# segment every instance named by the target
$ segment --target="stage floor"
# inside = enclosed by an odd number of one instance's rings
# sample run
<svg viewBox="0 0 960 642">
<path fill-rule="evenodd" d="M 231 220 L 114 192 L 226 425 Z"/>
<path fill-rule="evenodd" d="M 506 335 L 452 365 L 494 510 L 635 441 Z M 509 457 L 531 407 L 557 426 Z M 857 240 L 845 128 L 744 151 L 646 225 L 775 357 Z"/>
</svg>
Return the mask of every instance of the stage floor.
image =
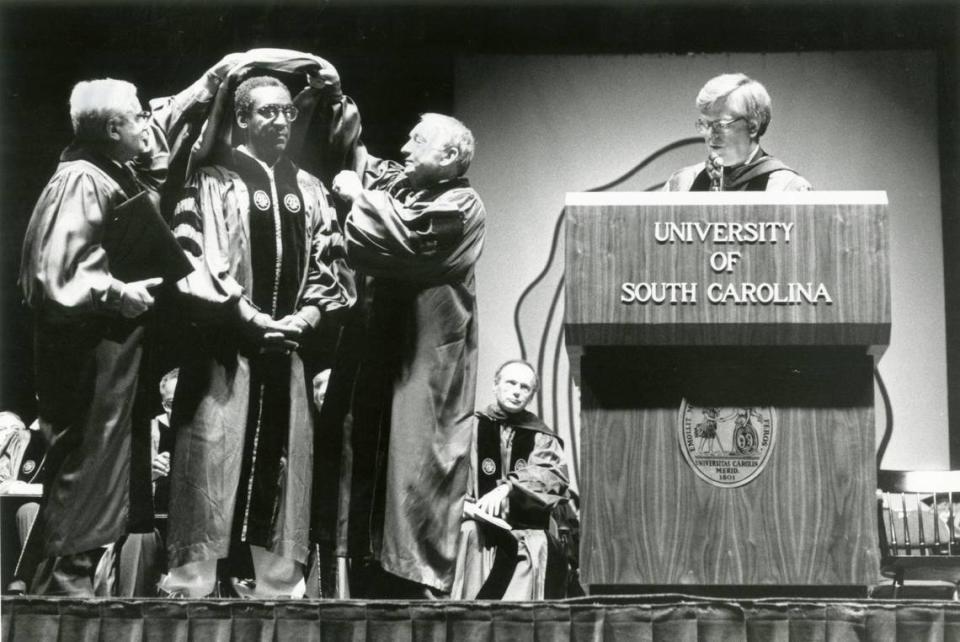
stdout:
<svg viewBox="0 0 960 642">
<path fill-rule="evenodd" d="M 145 641 L 192 640 L 199 642 L 239 640 L 312 642 L 322 640 L 378 641 L 549 640 L 597 641 L 790 640 L 892 640 L 960 641 L 960 602 L 929 600 L 888 600 L 762 599 L 737 601 L 672 595 L 653 596 L 623 596 L 534 603 L 463 602 L 174 600 L 158 599 L 105 599 L 83 600 L 49 598 L 5 597 L 0 604 L 3 641 L 32 642 L 41 640 L 90 641 L 140 640 Z"/>
</svg>

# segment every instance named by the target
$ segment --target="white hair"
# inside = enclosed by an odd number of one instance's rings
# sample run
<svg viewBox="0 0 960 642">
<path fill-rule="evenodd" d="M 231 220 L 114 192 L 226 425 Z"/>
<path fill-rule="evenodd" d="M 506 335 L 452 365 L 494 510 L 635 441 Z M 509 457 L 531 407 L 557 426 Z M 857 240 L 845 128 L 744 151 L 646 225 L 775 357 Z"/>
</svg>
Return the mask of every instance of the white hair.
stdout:
<svg viewBox="0 0 960 642">
<path fill-rule="evenodd" d="M 465 175 L 473 159 L 475 147 L 475 141 L 472 132 L 459 120 L 450 116 L 436 113 L 425 113 L 420 115 L 420 123 L 431 123 L 442 129 L 446 134 L 446 146 L 458 149 L 458 176 Z"/>
<path fill-rule="evenodd" d="M 77 82 L 70 95 L 70 115 L 75 136 L 80 140 L 95 142 L 105 141 L 106 136 L 106 127 L 110 120 L 123 114 L 134 103 L 138 101 L 136 87 L 130 82 L 108 78 Z"/>
<path fill-rule="evenodd" d="M 6 426 L 8 423 L 11 427 L 16 425 L 18 429 L 25 429 L 25 424 L 21 418 L 17 413 L 10 411 L 0 411 L 0 426 Z"/>
<path fill-rule="evenodd" d="M 709 80 L 700 91 L 696 99 L 696 104 L 699 111 L 704 112 L 720 100 L 725 99 L 730 107 L 743 114 L 744 118 L 756 127 L 758 138 L 764 134 L 772 117 L 772 104 L 769 94 L 763 85 L 742 73 L 732 73 L 717 76 Z"/>
</svg>

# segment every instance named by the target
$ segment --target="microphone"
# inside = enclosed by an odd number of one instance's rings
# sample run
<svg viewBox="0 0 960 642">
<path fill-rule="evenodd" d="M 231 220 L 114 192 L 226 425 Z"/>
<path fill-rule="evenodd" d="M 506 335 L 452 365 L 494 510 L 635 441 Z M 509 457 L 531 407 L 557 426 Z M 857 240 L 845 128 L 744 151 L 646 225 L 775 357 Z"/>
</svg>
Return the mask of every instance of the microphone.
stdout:
<svg viewBox="0 0 960 642">
<path fill-rule="evenodd" d="M 714 152 L 709 155 L 707 162 L 707 170 L 711 180 L 710 191 L 723 191 L 723 173 L 724 163 L 722 158 Z"/>
</svg>

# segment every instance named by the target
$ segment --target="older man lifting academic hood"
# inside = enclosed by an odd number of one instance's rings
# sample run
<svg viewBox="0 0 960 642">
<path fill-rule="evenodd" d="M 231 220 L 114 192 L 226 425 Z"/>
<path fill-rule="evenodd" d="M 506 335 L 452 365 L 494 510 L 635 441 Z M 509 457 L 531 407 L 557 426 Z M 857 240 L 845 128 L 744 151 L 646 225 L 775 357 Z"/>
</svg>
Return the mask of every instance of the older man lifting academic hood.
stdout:
<svg viewBox="0 0 960 642">
<path fill-rule="evenodd" d="M 320 112 L 327 120 L 316 143 L 325 148 L 324 159 L 341 159 L 344 170 L 333 181 L 333 192 L 350 208 L 344 222 L 348 261 L 364 278 L 364 321 L 350 328 L 341 346 L 356 350 L 354 368 L 334 367 L 327 402 L 346 413 L 352 462 L 349 513 L 338 521 L 347 527 L 347 552 L 358 562 L 364 557 L 378 562 L 385 574 L 374 572 L 363 587 L 354 582 L 354 596 L 426 597 L 447 594 L 452 586 L 458 532 L 469 472 L 468 458 L 475 391 L 477 354 L 477 317 L 474 267 L 482 251 L 485 226 L 485 207 L 465 175 L 474 154 L 474 137 L 462 123 L 447 115 L 423 114 L 402 149 L 404 164 L 373 157 L 360 141 L 360 116 L 352 100 L 341 95 L 339 78 L 328 70 L 318 79 Z"/>
</svg>

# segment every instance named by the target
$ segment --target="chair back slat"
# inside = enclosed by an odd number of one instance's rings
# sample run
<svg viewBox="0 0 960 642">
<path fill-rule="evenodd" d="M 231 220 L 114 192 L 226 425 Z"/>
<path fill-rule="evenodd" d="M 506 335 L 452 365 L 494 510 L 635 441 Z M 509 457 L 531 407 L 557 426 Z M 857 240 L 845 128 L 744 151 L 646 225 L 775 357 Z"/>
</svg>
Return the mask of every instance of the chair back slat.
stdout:
<svg viewBox="0 0 960 642">
<path fill-rule="evenodd" d="M 960 529 L 956 523 L 960 513 L 960 507 L 954 504 L 960 500 L 960 471 L 882 471 L 878 472 L 878 511 L 884 575 L 902 578 L 905 571 L 916 579 L 929 570 L 942 576 L 948 568 L 960 568 Z M 918 557 L 944 557 L 943 564 L 936 560 L 921 561 Z"/>
<path fill-rule="evenodd" d="M 932 507 L 934 516 L 934 531 L 933 535 L 934 539 L 934 550 L 939 552 L 941 547 L 940 530 L 939 526 L 940 522 L 940 516 L 938 504 L 938 494 L 935 490 L 933 497 Z"/>
<path fill-rule="evenodd" d="M 883 503 L 883 508 L 886 512 L 886 527 L 882 522 L 880 525 L 880 530 L 884 530 L 889 527 L 889 549 L 887 554 L 892 556 L 897 554 L 897 549 L 898 541 L 896 533 L 894 513 L 891 504 L 890 495 L 886 493 L 882 493 Z"/>
<path fill-rule="evenodd" d="M 924 529 L 922 515 L 922 503 L 919 493 L 914 493 L 915 502 L 914 503 L 915 509 L 918 516 L 917 525 L 918 534 L 917 543 L 919 547 L 920 555 L 927 555 L 927 544 Z M 938 530 L 935 522 L 933 529 Z"/>
<path fill-rule="evenodd" d="M 906 495 L 902 491 L 899 495 L 901 500 L 903 529 L 903 545 L 909 550 L 911 546 L 910 529 L 908 519 L 908 512 L 906 502 Z"/>
<path fill-rule="evenodd" d="M 956 526 L 954 510 L 954 494 L 952 489 L 949 494 L 949 498 L 948 502 L 949 512 L 948 530 L 949 534 L 948 545 L 948 555 L 954 555 L 954 547 L 956 536 Z"/>
</svg>

